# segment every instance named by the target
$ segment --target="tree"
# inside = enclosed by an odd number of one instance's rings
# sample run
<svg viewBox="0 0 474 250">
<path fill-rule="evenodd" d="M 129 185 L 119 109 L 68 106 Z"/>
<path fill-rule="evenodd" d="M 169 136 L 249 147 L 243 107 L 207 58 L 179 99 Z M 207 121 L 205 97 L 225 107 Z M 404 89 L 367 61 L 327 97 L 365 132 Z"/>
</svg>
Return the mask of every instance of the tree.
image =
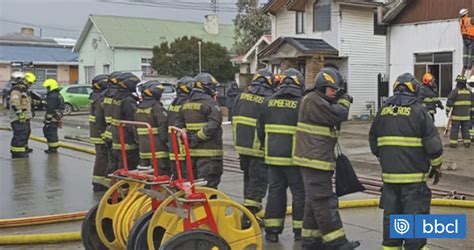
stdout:
<svg viewBox="0 0 474 250">
<path fill-rule="evenodd" d="M 234 20 L 235 29 L 234 44 L 234 50 L 238 55 L 244 54 L 255 44 L 262 35 L 269 34 L 271 28 L 271 24 L 269 16 L 264 13 L 262 9 L 258 6 L 259 0 L 238 0 L 237 4 L 238 12 Z"/>
<path fill-rule="evenodd" d="M 204 42 L 200 39 L 195 37 L 186 37 L 178 38 L 170 43 L 166 42 L 154 47 L 153 50 L 152 66 L 159 74 L 175 76 L 179 78 L 185 76 L 195 76 L 199 71 L 199 61 L 198 42 L 202 41 L 201 49 L 202 67 L 202 71 L 210 73 L 217 79 L 222 82 L 234 79 L 235 69 L 230 61 L 230 56 L 228 50 L 220 44 L 211 42 Z"/>
</svg>

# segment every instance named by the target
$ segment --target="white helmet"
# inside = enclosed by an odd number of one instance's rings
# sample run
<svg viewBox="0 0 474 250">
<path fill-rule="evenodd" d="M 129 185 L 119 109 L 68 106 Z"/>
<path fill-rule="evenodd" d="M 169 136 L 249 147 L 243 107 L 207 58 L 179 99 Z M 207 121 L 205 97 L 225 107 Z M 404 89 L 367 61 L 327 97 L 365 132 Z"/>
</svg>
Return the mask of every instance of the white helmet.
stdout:
<svg viewBox="0 0 474 250">
<path fill-rule="evenodd" d="M 462 17 L 468 14 L 468 9 L 464 8 L 459 11 L 459 15 Z"/>
</svg>

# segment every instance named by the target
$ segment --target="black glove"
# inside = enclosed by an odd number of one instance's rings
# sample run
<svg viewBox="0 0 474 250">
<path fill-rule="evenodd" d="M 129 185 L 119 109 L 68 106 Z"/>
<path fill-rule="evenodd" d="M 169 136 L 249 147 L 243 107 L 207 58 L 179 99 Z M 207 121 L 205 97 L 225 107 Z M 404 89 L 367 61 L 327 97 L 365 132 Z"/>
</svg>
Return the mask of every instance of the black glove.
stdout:
<svg viewBox="0 0 474 250">
<path fill-rule="evenodd" d="M 442 110 L 444 110 L 444 107 L 442 103 L 439 103 L 438 107 Z"/>
<path fill-rule="evenodd" d="M 349 95 L 348 96 L 346 93 L 345 98 L 349 100 L 350 103 L 353 103 L 353 97 Z"/>
<path fill-rule="evenodd" d="M 189 147 L 191 148 L 195 148 L 199 143 L 199 139 L 197 135 L 195 134 L 189 134 L 188 139 Z"/>
<path fill-rule="evenodd" d="M 429 178 L 434 178 L 433 183 L 433 185 L 436 185 L 440 180 L 442 176 L 441 167 L 439 166 L 437 167 L 432 167 L 429 173 Z"/>
<path fill-rule="evenodd" d="M 450 113 L 447 109 L 446 111 L 446 116 L 449 117 L 449 113 Z"/>
</svg>

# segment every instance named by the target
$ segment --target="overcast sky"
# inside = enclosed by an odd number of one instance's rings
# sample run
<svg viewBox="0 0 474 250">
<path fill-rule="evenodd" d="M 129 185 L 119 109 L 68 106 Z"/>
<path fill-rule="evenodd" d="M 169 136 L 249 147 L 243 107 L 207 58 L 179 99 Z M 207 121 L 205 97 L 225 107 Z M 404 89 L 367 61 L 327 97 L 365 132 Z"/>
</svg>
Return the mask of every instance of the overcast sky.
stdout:
<svg viewBox="0 0 474 250">
<path fill-rule="evenodd" d="M 20 28 L 27 26 L 35 28 L 35 34 L 40 35 L 40 28 L 43 37 L 64 37 L 77 39 L 90 14 L 96 14 L 126 16 L 146 17 L 162 19 L 166 19 L 190 21 L 204 21 L 204 15 L 212 13 L 211 4 L 211 0 L 0 0 L 0 35 L 11 33 L 19 32 Z M 235 0 L 217 0 L 217 12 L 221 23 L 231 23 L 236 13 Z"/>
</svg>

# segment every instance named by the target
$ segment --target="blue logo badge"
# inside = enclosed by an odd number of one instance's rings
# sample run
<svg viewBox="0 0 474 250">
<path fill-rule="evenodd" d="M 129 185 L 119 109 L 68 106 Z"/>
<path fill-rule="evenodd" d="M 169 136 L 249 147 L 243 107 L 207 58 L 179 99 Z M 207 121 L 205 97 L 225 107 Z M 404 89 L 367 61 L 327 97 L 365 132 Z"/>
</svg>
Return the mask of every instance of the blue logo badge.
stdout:
<svg viewBox="0 0 474 250">
<path fill-rule="evenodd" d="M 393 238 L 461 238 L 466 239 L 466 216 L 462 214 L 453 215 L 447 214 L 435 214 L 431 215 L 423 214 L 412 215 L 401 214 L 390 215 L 390 237 Z"/>
<path fill-rule="evenodd" d="M 414 220 L 414 215 L 400 214 L 392 214 L 394 215 L 390 215 L 390 238 L 413 238 L 415 229 L 414 225 L 415 219 Z"/>
</svg>

